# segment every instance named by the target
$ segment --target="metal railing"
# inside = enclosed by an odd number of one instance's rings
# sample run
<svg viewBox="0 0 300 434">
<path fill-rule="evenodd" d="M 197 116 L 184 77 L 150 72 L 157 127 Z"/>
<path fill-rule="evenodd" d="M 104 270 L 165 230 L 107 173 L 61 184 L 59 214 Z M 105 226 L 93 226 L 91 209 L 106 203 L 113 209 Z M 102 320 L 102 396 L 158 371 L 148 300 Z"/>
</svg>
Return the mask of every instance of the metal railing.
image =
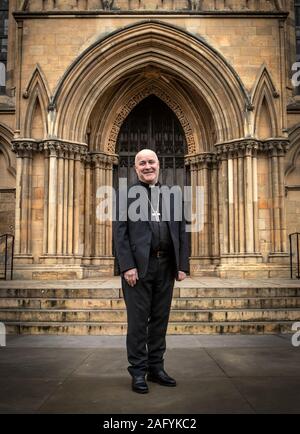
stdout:
<svg viewBox="0 0 300 434">
<path fill-rule="evenodd" d="M 295 276 L 295 278 L 300 279 L 300 245 L 299 246 L 300 240 L 300 232 L 294 232 L 296 233 L 289 234 L 290 252 L 290 276 L 292 280 Z M 294 270 L 295 268 L 295 272 L 294 274 Z"/>
<path fill-rule="evenodd" d="M 4 234 L 0 236 L 0 266 L 4 268 L 4 273 L 1 269 L 0 274 L 0 279 L 8 280 L 7 276 L 10 274 L 10 280 L 14 279 L 13 278 L 13 270 L 14 248 L 14 235 L 10 234 Z M 7 272 L 10 271 L 10 273 Z"/>
</svg>

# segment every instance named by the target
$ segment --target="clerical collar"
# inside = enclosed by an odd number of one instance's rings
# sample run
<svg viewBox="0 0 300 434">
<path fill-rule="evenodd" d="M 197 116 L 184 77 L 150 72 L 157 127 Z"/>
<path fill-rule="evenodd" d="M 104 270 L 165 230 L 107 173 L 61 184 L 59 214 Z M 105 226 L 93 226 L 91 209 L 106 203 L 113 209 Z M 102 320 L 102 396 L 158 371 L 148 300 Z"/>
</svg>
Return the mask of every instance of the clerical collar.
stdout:
<svg viewBox="0 0 300 434">
<path fill-rule="evenodd" d="M 158 182 L 155 184 L 150 184 L 140 181 L 139 181 L 141 185 L 148 189 L 155 187 L 159 187 L 160 185 L 160 183 Z"/>
</svg>

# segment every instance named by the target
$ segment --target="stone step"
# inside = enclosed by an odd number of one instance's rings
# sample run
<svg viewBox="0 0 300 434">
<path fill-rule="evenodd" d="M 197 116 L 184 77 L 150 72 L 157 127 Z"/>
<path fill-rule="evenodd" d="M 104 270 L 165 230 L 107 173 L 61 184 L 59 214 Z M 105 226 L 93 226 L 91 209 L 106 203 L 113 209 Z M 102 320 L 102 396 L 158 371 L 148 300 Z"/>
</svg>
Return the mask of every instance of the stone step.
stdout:
<svg viewBox="0 0 300 434">
<path fill-rule="evenodd" d="M 188 310 L 195 309 L 199 310 L 206 309 L 253 309 L 300 308 L 300 297 L 277 297 L 267 298 L 263 297 L 233 298 L 224 298 L 220 297 L 210 298 L 203 297 L 199 298 L 174 298 L 172 302 L 172 310 Z M 51 298 L 47 299 L 39 298 L 21 298 L 17 299 L 9 298 L 0 298 L 0 309 L 7 309 L 15 308 L 22 309 L 63 309 L 70 310 L 78 309 L 82 310 L 107 309 L 125 309 L 125 303 L 123 299 L 105 299 L 67 298 Z"/>
<path fill-rule="evenodd" d="M 6 323 L 7 333 L 36 334 L 103 335 L 126 335 L 126 310 L 118 279 L 107 282 L 95 281 L 77 282 L 6 282 L 0 285 L 0 321 Z M 243 334 L 292 333 L 292 323 L 300 321 L 300 286 L 293 283 L 249 283 L 238 286 L 237 282 L 219 282 L 195 285 L 195 282 L 189 281 L 183 285 L 175 285 L 168 331 L 172 334 L 214 334 L 231 333 Z"/>
<path fill-rule="evenodd" d="M 90 299 L 97 298 L 95 299 L 102 298 L 106 299 L 109 298 L 113 298 L 113 299 L 122 297 L 122 292 L 120 288 L 76 288 L 74 289 L 66 288 L 14 288 L 6 287 L 0 289 L 0 298 L 43 298 L 43 299 L 47 298 L 86 298 Z"/>
<path fill-rule="evenodd" d="M 0 287 L 0 298 L 42 298 L 53 299 L 57 298 L 68 299 L 74 299 L 78 298 L 83 299 L 115 299 L 122 298 L 122 289 L 117 287 L 113 288 L 75 288 L 64 287 L 48 288 L 16 288 L 5 286 L 5 288 Z M 174 298 L 218 298 L 216 297 L 226 298 L 271 297 L 300 297 L 300 286 L 298 287 L 248 287 L 240 288 L 221 287 L 217 288 L 209 287 L 194 288 L 184 287 L 181 288 L 177 287 L 174 288 Z"/>
<path fill-rule="evenodd" d="M 274 322 L 254 322 L 228 322 L 224 323 L 200 322 L 185 323 L 169 322 L 168 334 L 172 335 L 195 334 L 276 334 L 291 333 L 293 322 L 288 321 Z M 6 324 L 6 330 L 8 334 L 18 334 L 35 335 L 39 334 L 58 335 L 126 335 L 126 323 L 79 323 L 67 322 L 63 324 L 59 323 L 39 322 L 28 322 L 26 323 L 14 321 Z"/>
<path fill-rule="evenodd" d="M 125 309 L 116 309 L 112 310 L 106 309 L 82 310 L 64 310 L 54 309 L 50 310 L 32 309 L 21 310 L 5 309 L 0 311 L 0 321 L 5 323 L 6 321 L 37 322 L 107 322 L 117 323 L 126 322 L 127 317 Z M 245 310 L 235 309 L 219 310 L 215 309 L 213 310 L 172 310 L 170 316 L 170 321 L 179 322 L 215 322 L 256 321 L 300 321 L 300 309 L 249 309 Z"/>
</svg>

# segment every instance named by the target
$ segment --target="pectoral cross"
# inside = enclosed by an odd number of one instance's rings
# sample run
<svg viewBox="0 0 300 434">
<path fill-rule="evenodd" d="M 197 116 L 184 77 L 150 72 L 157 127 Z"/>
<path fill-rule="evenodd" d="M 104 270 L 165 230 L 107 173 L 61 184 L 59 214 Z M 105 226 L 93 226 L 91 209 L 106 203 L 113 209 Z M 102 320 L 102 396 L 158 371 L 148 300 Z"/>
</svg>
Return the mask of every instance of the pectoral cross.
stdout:
<svg viewBox="0 0 300 434">
<path fill-rule="evenodd" d="M 155 212 L 152 212 L 152 217 L 155 217 L 155 220 L 158 222 L 160 219 L 159 218 L 161 214 L 157 211 L 153 211 Z"/>
</svg>

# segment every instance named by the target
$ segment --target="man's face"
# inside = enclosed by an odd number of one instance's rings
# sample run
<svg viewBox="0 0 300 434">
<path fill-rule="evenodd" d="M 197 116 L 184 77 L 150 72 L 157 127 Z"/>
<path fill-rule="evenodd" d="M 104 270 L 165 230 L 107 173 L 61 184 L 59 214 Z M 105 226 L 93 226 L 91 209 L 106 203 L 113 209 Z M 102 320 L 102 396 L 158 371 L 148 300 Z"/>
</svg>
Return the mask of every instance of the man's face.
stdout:
<svg viewBox="0 0 300 434">
<path fill-rule="evenodd" d="M 157 182 L 159 174 L 159 162 L 157 157 L 155 153 L 151 151 L 142 151 L 136 155 L 135 168 L 139 180 L 145 183 L 150 184 L 154 184 Z"/>
</svg>

